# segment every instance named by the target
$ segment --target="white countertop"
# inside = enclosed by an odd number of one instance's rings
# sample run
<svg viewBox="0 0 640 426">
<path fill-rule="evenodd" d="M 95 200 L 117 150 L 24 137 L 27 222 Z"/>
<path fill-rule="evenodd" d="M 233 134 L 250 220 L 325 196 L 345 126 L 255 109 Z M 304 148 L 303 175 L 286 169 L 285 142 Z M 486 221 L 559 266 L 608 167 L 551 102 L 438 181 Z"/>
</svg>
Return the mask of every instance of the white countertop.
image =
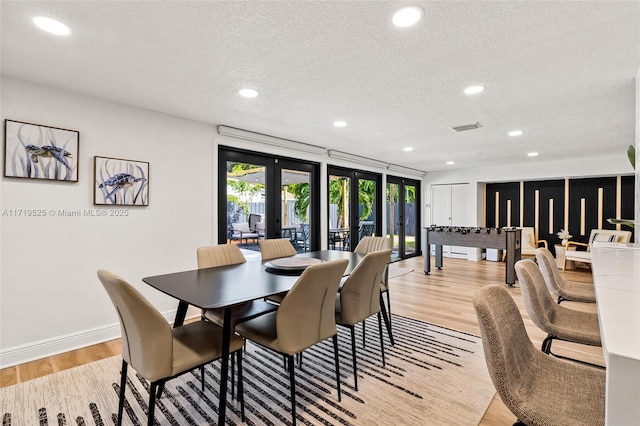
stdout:
<svg viewBox="0 0 640 426">
<path fill-rule="evenodd" d="M 606 425 L 624 425 L 636 423 L 640 417 L 640 248 L 629 244 L 604 244 L 594 246 L 592 252 L 592 264 L 603 349 L 607 368 L 606 415 Z"/>
</svg>

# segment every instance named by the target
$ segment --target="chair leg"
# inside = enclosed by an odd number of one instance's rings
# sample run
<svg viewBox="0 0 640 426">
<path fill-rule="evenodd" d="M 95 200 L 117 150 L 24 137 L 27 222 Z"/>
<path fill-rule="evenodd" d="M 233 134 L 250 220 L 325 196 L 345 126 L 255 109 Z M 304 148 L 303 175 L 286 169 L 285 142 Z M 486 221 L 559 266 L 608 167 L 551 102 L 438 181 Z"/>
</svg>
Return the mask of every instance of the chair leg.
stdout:
<svg viewBox="0 0 640 426">
<path fill-rule="evenodd" d="M 242 422 L 246 421 L 245 420 L 245 414 L 244 393 L 243 376 L 242 363 L 243 351 L 239 349 L 236 353 L 237 362 L 238 366 L 238 392 L 237 397 L 240 401 L 241 407 L 241 414 Z"/>
<path fill-rule="evenodd" d="M 391 327 L 390 306 L 390 304 L 388 311 L 384 303 L 383 297 L 381 291 L 380 298 L 380 303 L 382 312 L 390 342 L 393 347 L 394 343 L 394 340 Z M 389 304 L 389 294 L 387 291 L 387 296 L 388 300 L 387 304 Z"/>
<path fill-rule="evenodd" d="M 559 304 L 563 301 L 568 300 L 564 298 L 565 297 L 559 296 L 558 295 L 557 304 Z"/>
<path fill-rule="evenodd" d="M 364 321 L 362 321 L 362 347 L 365 348 L 366 346 L 366 320 Z"/>
<path fill-rule="evenodd" d="M 230 376 L 231 380 L 231 392 L 232 400 L 234 399 L 235 391 L 235 359 L 232 355 L 231 360 L 231 372 Z"/>
<path fill-rule="evenodd" d="M 157 382 L 152 382 L 150 385 L 149 408 L 148 406 L 148 420 L 147 425 L 149 426 L 153 426 L 154 424 L 154 415 L 156 395 L 156 391 L 158 387 L 159 387 Z M 163 381 L 162 384 L 164 383 Z"/>
<path fill-rule="evenodd" d="M 336 378 L 337 386 L 338 400 L 340 403 L 341 399 L 341 388 L 339 362 L 338 345 L 338 341 L 337 334 L 332 337 L 334 348 L 334 355 L 336 371 Z"/>
<path fill-rule="evenodd" d="M 377 312 L 380 340 L 381 352 L 382 356 L 383 366 L 386 366 L 385 356 L 384 345 L 384 339 L 382 331 L 382 316 L 381 312 Z"/>
<path fill-rule="evenodd" d="M 201 389 L 202 393 L 204 393 L 205 387 L 205 367 L 203 364 L 200 368 L 201 378 Z"/>
<path fill-rule="evenodd" d="M 550 352 L 552 341 L 554 337 L 553 335 L 549 334 L 544 340 L 542 344 L 541 350 L 545 353 L 548 354 L 550 354 Z"/>
<path fill-rule="evenodd" d="M 354 377 L 354 387 L 357 392 L 358 388 L 358 381 L 356 355 L 355 332 L 355 326 L 350 326 L 351 342 L 352 358 L 352 362 Z M 364 321 L 363 324 L 364 326 Z"/>
<path fill-rule="evenodd" d="M 290 379 L 290 396 L 291 400 L 292 418 L 292 425 L 296 425 L 296 417 L 295 386 L 294 360 L 293 354 L 287 356 L 288 367 Z"/>
<path fill-rule="evenodd" d="M 128 363 L 123 359 L 122 363 L 121 372 L 120 391 L 119 396 L 118 417 L 117 426 L 121 426 L 122 422 L 123 410 L 125 396 L 126 384 L 127 371 L 128 367 Z"/>
</svg>

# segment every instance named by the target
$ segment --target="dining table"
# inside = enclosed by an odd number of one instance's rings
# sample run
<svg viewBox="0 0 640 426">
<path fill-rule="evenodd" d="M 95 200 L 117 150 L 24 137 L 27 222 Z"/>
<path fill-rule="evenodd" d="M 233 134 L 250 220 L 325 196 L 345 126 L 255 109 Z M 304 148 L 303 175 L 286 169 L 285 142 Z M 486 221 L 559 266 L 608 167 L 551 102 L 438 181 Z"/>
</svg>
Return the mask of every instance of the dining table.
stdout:
<svg viewBox="0 0 640 426">
<path fill-rule="evenodd" d="M 189 305 L 204 309 L 224 308 L 221 377 L 219 395 L 218 425 L 224 425 L 226 416 L 229 348 L 231 332 L 231 314 L 234 307 L 243 303 L 260 299 L 290 290 L 303 270 L 288 269 L 280 270 L 266 266 L 260 259 L 253 259 L 240 264 L 184 271 L 146 277 L 141 280 L 147 284 L 179 301 L 173 327 L 177 327 L 183 325 Z M 294 258 L 314 258 L 325 262 L 346 258 L 349 262 L 344 274 L 349 275 L 365 255 L 346 251 L 323 250 L 298 254 Z"/>
</svg>

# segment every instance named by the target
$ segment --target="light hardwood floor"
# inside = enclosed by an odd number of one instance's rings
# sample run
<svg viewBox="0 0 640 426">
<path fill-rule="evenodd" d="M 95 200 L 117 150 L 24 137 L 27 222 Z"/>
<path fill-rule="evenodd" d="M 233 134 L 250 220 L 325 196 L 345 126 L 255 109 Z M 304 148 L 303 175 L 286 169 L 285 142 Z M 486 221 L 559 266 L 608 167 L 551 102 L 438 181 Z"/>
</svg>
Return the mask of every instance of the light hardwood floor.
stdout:
<svg viewBox="0 0 640 426">
<path fill-rule="evenodd" d="M 504 263 L 482 261 L 476 262 L 445 258 L 443 270 L 437 270 L 432 266 L 432 273 L 428 276 L 423 274 L 423 258 L 419 257 L 395 263 L 400 267 L 414 270 L 392 279 L 390 283 L 392 313 L 414 318 L 479 336 L 479 329 L 471 301 L 474 293 L 480 287 L 491 284 L 504 285 Z M 0 370 L 0 387 L 8 386 L 108 357 L 120 354 L 121 348 L 119 339 Z M 553 347 L 554 352 L 593 363 L 603 365 L 602 349 L 561 342 L 554 342 Z M 512 425 L 516 419 L 496 395 L 481 422 L 481 426 Z M 509 290 L 520 309 L 531 340 L 539 347 L 546 335 L 533 324 L 526 313 L 519 286 Z M 587 269 L 575 271 L 560 272 L 569 280 L 591 282 L 591 274 Z M 563 302 L 563 306 L 595 312 L 595 305 L 567 302 Z"/>
</svg>

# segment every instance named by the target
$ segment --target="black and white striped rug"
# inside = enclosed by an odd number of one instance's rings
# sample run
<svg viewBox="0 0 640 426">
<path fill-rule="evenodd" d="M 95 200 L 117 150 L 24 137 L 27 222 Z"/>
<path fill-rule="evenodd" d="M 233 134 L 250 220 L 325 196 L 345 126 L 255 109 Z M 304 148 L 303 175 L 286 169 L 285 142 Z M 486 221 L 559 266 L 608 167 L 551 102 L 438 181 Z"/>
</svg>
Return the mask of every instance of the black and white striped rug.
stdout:
<svg viewBox="0 0 640 426">
<path fill-rule="evenodd" d="M 356 329 L 358 358 L 359 391 L 354 391 L 349 332 L 339 327 L 342 394 L 342 402 L 337 401 L 332 343 L 331 339 L 304 352 L 303 367 L 296 366 L 297 423 L 311 425 L 478 425 L 495 392 L 486 369 L 481 341 L 478 337 L 407 318 L 393 316 L 395 346 L 389 346 L 385 331 L 386 368 L 382 366 L 375 316 L 367 322 L 366 348 L 362 348 L 361 331 Z M 115 423 L 118 401 L 120 357 L 106 359 L 0 390 L 3 426 L 40 425 L 111 425 Z M 288 374 L 284 369 L 282 357 L 249 343 L 244 359 L 246 425 L 270 425 L 291 424 Z M 194 425 L 217 424 L 217 413 L 220 366 L 219 360 L 206 367 L 206 390 L 201 394 L 199 372 L 188 373 L 169 382 L 156 408 L 156 421 L 163 425 Z M 124 424 L 145 425 L 149 385 L 130 368 Z M 241 425 L 239 402 L 228 398 L 227 425 Z"/>
</svg>

